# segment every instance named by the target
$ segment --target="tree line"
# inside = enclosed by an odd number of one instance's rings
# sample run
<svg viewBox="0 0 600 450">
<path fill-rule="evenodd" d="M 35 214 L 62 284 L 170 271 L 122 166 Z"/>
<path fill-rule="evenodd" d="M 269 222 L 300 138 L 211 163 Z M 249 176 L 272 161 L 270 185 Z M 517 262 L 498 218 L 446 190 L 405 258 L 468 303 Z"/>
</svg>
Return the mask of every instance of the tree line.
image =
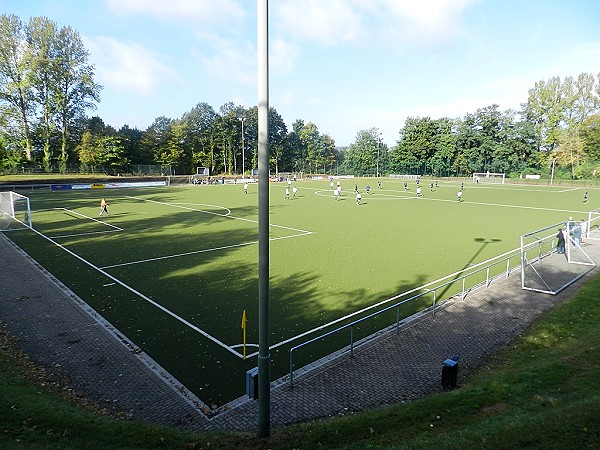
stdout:
<svg viewBox="0 0 600 450">
<path fill-rule="evenodd" d="M 21 172 L 26 170 L 124 173 L 137 165 L 160 165 L 180 174 L 192 174 L 198 166 L 209 167 L 211 174 L 238 175 L 257 167 L 258 130 L 258 108 L 227 103 L 216 109 L 202 101 L 178 118 L 159 117 L 144 131 L 124 125 L 118 130 L 91 114 L 100 100 L 101 86 L 94 81 L 95 69 L 78 33 L 70 27 L 60 27 L 46 17 L 33 17 L 25 24 L 15 15 L 2 14 L 0 18 L 0 171 Z M 384 145 L 377 127 L 357 132 L 355 141 L 347 147 L 338 147 L 331 136 L 320 132 L 315 123 L 297 119 L 289 130 L 275 107 L 269 110 L 270 168 L 272 172 L 369 175 L 398 173 L 429 174 L 436 176 L 467 176 L 474 172 L 500 172 L 515 176 L 531 173 L 546 174 L 553 168 L 557 176 L 580 178 L 596 177 L 600 172 L 600 74 L 581 73 L 578 77 L 556 77 L 536 83 L 519 110 L 500 110 L 498 105 L 490 105 L 460 118 L 408 117 L 399 129 L 399 136 L 394 146 Z"/>
</svg>

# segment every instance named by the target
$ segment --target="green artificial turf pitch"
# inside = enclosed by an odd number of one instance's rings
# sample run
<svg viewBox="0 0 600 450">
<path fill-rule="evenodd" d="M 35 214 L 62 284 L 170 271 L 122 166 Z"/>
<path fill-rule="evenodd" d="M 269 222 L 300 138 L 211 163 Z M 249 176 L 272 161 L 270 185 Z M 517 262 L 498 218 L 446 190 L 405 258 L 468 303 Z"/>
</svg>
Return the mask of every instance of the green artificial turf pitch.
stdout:
<svg viewBox="0 0 600 450">
<path fill-rule="evenodd" d="M 157 188 L 23 192 L 30 197 L 34 227 L 40 234 L 25 230 L 6 234 L 209 406 L 222 405 L 245 393 L 245 372 L 256 365 L 256 357 L 240 359 L 242 339 L 241 316 L 247 310 L 247 354 L 258 351 L 258 186 L 252 183 L 246 195 L 241 184 Z M 554 186 L 489 185 L 466 182 L 462 202 L 457 202 L 458 180 L 441 181 L 431 192 L 428 179 L 422 183 L 423 198 L 417 198 L 412 179 L 406 192 L 401 179 L 384 179 L 380 189 L 374 179 L 343 179 L 341 200 L 335 200 L 327 180 L 299 181 L 297 197 L 285 198 L 286 183 L 270 183 L 270 332 L 271 346 L 291 340 L 271 350 L 273 380 L 289 371 L 289 348 L 318 334 L 294 340 L 295 336 L 417 287 L 516 248 L 522 234 L 566 220 L 587 218 L 587 212 L 600 206 L 593 191 L 587 204 L 583 204 L 583 189 Z M 293 356 L 295 369 L 350 343 L 346 331 L 305 348 Z M 360 338 L 395 322 L 395 310 L 358 327 L 356 337 Z M 430 304 L 431 298 L 425 297 L 402 308 L 403 316 Z M 98 216 L 101 196 L 108 198 L 110 216 Z M 353 190 L 356 183 L 363 197 L 360 205 L 356 205 Z M 444 291 L 448 296 L 458 287 Z"/>
</svg>

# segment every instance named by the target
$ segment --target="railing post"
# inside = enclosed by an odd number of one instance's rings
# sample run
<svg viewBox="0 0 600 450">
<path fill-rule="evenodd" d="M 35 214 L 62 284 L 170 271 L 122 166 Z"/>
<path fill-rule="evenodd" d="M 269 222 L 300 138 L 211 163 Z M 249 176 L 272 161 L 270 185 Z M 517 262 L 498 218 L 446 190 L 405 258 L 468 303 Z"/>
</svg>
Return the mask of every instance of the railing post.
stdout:
<svg viewBox="0 0 600 450">
<path fill-rule="evenodd" d="M 435 315 L 436 305 L 436 298 L 437 290 L 434 290 L 433 293 L 433 300 L 432 311 L 432 315 Z"/>
<path fill-rule="evenodd" d="M 508 278 L 510 269 L 510 258 L 508 258 L 507 261 L 506 274 L 505 278 Z"/>
<path fill-rule="evenodd" d="M 489 278 L 489 273 L 490 267 L 487 267 L 486 272 L 486 289 L 488 288 L 490 283 Z"/>
<path fill-rule="evenodd" d="M 462 280 L 462 287 L 461 300 L 464 300 L 465 296 L 465 285 L 466 275 Z"/>
</svg>

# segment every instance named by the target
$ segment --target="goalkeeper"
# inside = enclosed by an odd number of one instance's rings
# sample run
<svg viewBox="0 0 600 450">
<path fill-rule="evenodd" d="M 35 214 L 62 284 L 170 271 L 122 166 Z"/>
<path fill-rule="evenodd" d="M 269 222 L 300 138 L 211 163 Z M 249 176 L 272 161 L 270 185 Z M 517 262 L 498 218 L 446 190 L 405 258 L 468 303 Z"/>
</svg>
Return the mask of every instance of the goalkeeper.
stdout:
<svg viewBox="0 0 600 450">
<path fill-rule="evenodd" d="M 102 198 L 100 204 L 100 212 L 99 216 L 100 216 L 104 213 L 107 213 L 105 214 L 110 215 L 107 208 L 108 208 L 108 204 L 105 199 L 106 198 Z"/>
</svg>

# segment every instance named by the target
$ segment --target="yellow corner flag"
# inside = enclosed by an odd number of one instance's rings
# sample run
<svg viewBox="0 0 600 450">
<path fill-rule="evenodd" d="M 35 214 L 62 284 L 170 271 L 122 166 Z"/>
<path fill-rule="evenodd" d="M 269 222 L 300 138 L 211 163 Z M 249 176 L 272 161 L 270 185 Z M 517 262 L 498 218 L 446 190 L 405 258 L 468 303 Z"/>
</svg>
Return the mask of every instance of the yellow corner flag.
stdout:
<svg viewBox="0 0 600 450">
<path fill-rule="evenodd" d="M 241 323 L 241 327 L 243 331 L 243 358 L 246 359 L 246 327 L 247 321 L 246 310 L 243 310 L 242 318 Z"/>
</svg>

